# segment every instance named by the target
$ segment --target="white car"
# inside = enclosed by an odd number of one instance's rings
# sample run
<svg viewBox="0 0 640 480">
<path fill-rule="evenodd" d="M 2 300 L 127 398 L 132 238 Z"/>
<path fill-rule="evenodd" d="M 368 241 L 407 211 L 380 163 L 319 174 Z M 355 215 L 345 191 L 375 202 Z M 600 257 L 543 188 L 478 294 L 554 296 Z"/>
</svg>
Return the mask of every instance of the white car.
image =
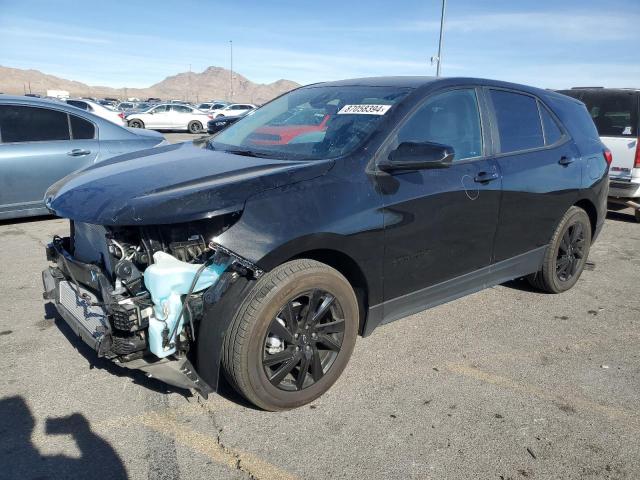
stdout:
<svg viewBox="0 0 640 480">
<path fill-rule="evenodd" d="M 248 112 L 257 108 L 254 104 L 241 104 L 232 104 L 228 105 L 220 110 L 212 111 L 213 116 L 217 118 L 223 116 L 230 117 L 234 117 L 242 115 Z"/>
<path fill-rule="evenodd" d="M 597 128 L 602 141 L 612 153 L 613 159 L 609 169 L 610 185 L 609 196 L 624 199 L 640 199 L 640 89 L 615 89 L 596 87 L 590 88 L 575 88 L 559 92 L 580 100 L 585 104 L 591 115 Z"/>
<path fill-rule="evenodd" d="M 91 100 L 85 99 L 69 99 L 65 102 L 80 109 L 87 111 L 121 126 L 126 126 L 127 124 L 123 117 L 119 113 Z"/>
<path fill-rule="evenodd" d="M 204 131 L 208 122 L 213 116 L 197 109 L 189 106 L 178 104 L 158 104 L 144 111 L 132 113 L 126 116 L 126 120 L 129 126 L 135 128 L 141 128 L 167 130 L 183 130 L 194 134 Z"/>
</svg>

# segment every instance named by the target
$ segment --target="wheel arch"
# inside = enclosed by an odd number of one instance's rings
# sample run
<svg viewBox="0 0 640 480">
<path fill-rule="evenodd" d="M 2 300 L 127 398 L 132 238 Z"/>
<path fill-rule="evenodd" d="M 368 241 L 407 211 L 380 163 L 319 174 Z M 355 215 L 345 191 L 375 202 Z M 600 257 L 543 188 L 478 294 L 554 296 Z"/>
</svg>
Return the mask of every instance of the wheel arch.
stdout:
<svg viewBox="0 0 640 480">
<path fill-rule="evenodd" d="M 359 250 L 358 245 L 353 245 L 348 238 L 342 235 L 331 233 L 324 233 L 301 236 L 289 241 L 270 252 L 256 263 L 264 270 L 268 271 L 287 261 L 306 258 L 326 264 L 340 272 L 350 283 L 358 299 L 359 313 L 359 333 L 362 334 L 362 330 L 366 320 L 369 306 L 376 303 L 377 299 L 381 292 L 381 285 L 375 283 L 376 277 L 381 279 L 381 275 L 375 275 L 369 270 L 369 274 L 356 254 Z"/>
<path fill-rule="evenodd" d="M 359 316 L 359 326 L 358 331 L 361 335 L 366 321 L 367 314 L 369 303 L 369 294 L 368 283 L 365 275 L 356 260 L 349 255 L 341 251 L 328 248 L 320 248 L 301 252 L 287 260 L 306 259 L 315 260 L 330 266 L 338 271 L 347 279 L 354 291 L 358 300 Z"/>
<path fill-rule="evenodd" d="M 595 235 L 598 222 L 598 213 L 596 207 L 591 200 L 585 198 L 580 200 L 573 205 L 584 210 L 587 214 L 589 218 L 591 227 L 591 233 L 593 238 Z"/>
</svg>

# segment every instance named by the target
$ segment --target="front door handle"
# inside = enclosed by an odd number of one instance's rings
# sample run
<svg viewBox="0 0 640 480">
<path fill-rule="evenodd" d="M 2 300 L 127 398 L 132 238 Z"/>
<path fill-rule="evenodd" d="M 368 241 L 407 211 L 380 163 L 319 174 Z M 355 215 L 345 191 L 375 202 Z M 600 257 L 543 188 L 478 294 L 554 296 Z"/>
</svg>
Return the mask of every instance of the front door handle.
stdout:
<svg viewBox="0 0 640 480">
<path fill-rule="evenodd" d="M 561 165 L 568 165 L 574 162 L 575 160 L 576 159 L 572 157 L 562 156 L 559 161 L 558 163 Z"/>
<path fill-rule="evenodd" d="M 485 183 L 496 180 L 499 178 L 499 174 L 496 172 L 486 172 L 482 171 L 484 172 L 480 172 L 475 176 L 474 181 L 478 183 Z"/>
<path fill-rule="evenodd" d="M 90 150 L 82 149 L 74 149 L 68 152 L 67 151 L 67 155 L 72 156 L 83 156 L 88 155 L 92 152 Z"/>
</svg>

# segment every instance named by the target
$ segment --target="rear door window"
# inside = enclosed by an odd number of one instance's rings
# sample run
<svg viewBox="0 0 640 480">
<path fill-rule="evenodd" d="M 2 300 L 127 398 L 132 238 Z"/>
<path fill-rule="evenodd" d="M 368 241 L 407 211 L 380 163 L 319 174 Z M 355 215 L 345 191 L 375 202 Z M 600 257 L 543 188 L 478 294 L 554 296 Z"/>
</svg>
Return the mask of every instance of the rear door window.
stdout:
<svg viewBox="0 0 640 480">
<path fill-rule="evenodd" d="M 536 99 L 530 96 L 514 92 L 490 89 L 490 94 L 496 117 L 499 134 L 500 152 L 507 153 L 543 147 L 545 144 L 541 121 Z"/>
<path fill-rule="evenodd" d="M 583 91 L 580 96 L 580 100 L 584 102 L 601 136 L 620 137 L 638 137 L 638 96 L 635 92 L 613 91 L 604 91 L 600 92 L 594 91 Z"/>
<path fill-rule="evenodd" d="M 0 137 L 3 143 L 9 143 L 66 140 L 70 140 L 69 124 L 67 114 L 61 111 L 44 108 L 14 105 L 0 105 Z"/>
<path fill-rule="evenodd" d="M 95 129 L 94 125 L 90 122 L 74 115 L 70 115 L 70 121 L 72 132 L 73 138 L 74 140 L 83 139 L 95 139 Z"/>
</svg>

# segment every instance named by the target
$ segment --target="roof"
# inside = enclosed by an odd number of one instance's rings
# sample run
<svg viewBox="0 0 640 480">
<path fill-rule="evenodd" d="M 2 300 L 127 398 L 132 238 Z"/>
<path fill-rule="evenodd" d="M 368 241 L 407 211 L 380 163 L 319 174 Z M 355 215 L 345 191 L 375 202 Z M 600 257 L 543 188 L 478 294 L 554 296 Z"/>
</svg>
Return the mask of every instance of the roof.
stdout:
<svg viewBox="0 0 640 480">
<path fill-rule="evenodd" d="M 569 89 L 563 89 L 557 90 L 563 92 L 580 91 L 601 92 L 605 93 L 608 92 L 629 93 L 640 92 L 640 88 L 617 88 L 595 87 L 573 87 Z"/>
<path fill-rule="evenodd" d="M 385 77 L 369 77 L 349 79 L 319 83 L 314 85 L 331 86 L 361 86 L 384 87 L 417 88 L 428 84 L 436 80 L 440 80 L 436 77 L 424 76 L 389 76 Z"/>
<path fill-rule="evenodd" d="M 497 80 L 468 77 L 444 77 L 422 76 L 391 76 L 387 77 L 374 77 L 350 79 L 345 80 L 325 82 L 310 86 L 360 86 L 383 87 L 393 87 L 402 88 L 421 89 L 439 84 L 443 86 L 474 85 L 477 86 L 489 86 L 514 89 L 544 97 L 558 95 L 553 92 L 544 90 L 536 87 Z"/>
<path fill-rule="evenodd" d="M 36 106 L 41 106 L 45 107 L 53 105 L 67 105 L 66 102 L 44 98 L 21 96 L 0 94 L 0 103 L 15 103 L 28 104 Z"/>
</svg>

